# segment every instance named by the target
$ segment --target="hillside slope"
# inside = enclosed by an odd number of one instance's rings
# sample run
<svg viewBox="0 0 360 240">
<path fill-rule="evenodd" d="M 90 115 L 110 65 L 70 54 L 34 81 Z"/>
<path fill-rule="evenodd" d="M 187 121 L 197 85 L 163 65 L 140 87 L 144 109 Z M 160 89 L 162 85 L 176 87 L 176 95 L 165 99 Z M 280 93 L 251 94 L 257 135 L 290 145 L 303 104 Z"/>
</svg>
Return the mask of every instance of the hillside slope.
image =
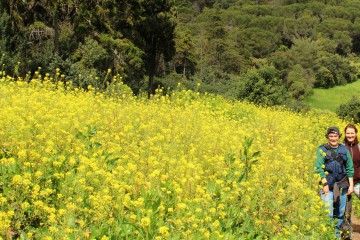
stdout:
<svg viewBox="0 0 360 240">
<path fill-rule="evenodd" d="M 305 101 L 310 107 L 318 109 L 329 110 L 335 112 L 337 107 L 341 104 L 348 102 L 353 96 L 360 96 L 360 80 L 349 84 L 328 89 L 313 89 L 313 94 L 306 99 Z"/>
</svg>

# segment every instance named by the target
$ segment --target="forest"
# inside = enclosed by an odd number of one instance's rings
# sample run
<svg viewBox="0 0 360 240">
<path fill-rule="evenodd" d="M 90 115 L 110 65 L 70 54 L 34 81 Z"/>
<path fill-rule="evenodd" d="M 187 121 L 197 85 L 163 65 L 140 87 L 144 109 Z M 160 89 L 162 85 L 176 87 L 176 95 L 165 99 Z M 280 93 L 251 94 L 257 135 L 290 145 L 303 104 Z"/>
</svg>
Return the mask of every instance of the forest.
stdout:
<svg viewBox="0 0 360 240">
<path fill-rule="evenodd" d="M 360 50 L 360 1 L 354 0 L 179 0 L 107 0 L 103 1 L 55 0 L 51 1 L 43 0 L 19 1 L 1 0 L 0 5 L 0 61 L 2 73 L 16 78 L 29 79 L 35 74 L 55 76 L 58 81 L 70 82 L 75 86 L 86 89 L 91 86 L 101 91 L 107 87 L 111 78 L 117 76 L 130 87 L 135 95 L 145 93 L 149 96 L 154 93 L 156 88 L 162 87 L 167 91 L 180 87 L 218 94 L 237 100 L 243 100 L 263 105 L 286 105 L 292 108 L 297 108 L 305 98 L 311 94 L 313 88 L 328 88 L 353 82 L 358 79 L 360 72 L 359 56 Z"/>
</svg>

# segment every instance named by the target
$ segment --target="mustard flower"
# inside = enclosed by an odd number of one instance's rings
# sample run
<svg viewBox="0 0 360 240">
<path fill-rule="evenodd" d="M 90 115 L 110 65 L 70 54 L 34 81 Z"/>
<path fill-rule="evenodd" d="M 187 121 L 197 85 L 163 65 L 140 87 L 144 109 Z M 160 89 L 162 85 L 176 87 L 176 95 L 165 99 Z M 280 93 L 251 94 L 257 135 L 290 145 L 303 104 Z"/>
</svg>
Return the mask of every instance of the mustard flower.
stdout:
<svg viewBox="0 0 360 240">
<path fill-rule="evenodd" d="M 150 226 L 151 220 L 150 222 L 150 218 L 146 217 L 145 217 L 141 219 L 141 226 L 145 228 Z"/>
</svg>

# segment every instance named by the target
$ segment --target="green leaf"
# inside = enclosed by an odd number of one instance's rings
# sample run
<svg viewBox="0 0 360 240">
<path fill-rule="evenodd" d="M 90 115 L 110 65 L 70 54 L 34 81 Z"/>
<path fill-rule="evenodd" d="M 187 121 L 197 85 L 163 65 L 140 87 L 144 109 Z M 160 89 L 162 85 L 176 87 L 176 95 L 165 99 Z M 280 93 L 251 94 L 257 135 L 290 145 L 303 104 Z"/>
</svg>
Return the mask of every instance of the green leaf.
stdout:
<svg viewBox="0 0 360 240">
<path fill-rule="evenodd" d="M 255 158 L 259 156 L 260 156 L 260 151 L 256 151 L 258 152 L 253 153 L 251 157 L 251 158 Z"/>
<path fill-rule="evenodd" d="M 254 164 L 259 161 L 256 159 L 254 161 L 254 159 L 250 161 L 253 165 Z"/>
<path fill-rule="evenodd" d="M 98 142 L 95 142 L 91 145 L 94 147 L 100 147 L 98 148 L 102 147 L 102 144 Z"/>
<path fill-rule="evenodd" d="M 76 138 L 83 140 L 86 140 L 86 137 L 82 132 L 78 131 L 76 135 Z"/>
<path fill-rule="evenodd" d="M 156 212 L 161 203 L 161 198 L 157 198 L 159 199 L 152 205 L 152 209 L 155 213 Z"/>
</svg>

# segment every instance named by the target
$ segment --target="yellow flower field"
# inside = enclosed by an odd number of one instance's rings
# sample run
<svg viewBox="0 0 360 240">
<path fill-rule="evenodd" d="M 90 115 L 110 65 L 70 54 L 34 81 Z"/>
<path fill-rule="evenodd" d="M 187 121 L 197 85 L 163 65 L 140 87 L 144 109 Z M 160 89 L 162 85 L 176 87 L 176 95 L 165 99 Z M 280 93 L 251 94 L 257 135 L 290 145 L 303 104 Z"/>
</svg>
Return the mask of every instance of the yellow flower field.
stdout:
<svg viewBox="0 0 360 240">
<path fill-rule="evenodd" d="M 156 96 L 151 100 L 131 96 L 121 83 L 114 84 L 113 90 L 119 87 L 124 90 L 115 97 L 90 91 L 72 89 L 69 84 L 51 84 L 47 78 L 37 74 L 29 84 L 19 79 L 17 81 L 0 73 L 0 170 L 1 174 L 0 191 L 0 236 L 6 240 L 11 236 L 26 239 L 275 239 L 331 239 L 333 232 L 333 223 L 329 220 L 318 195 L 318 178 L 314 173 L 313 165 L 316 147 L 326 140 L 324 134 L 328 125 L 338 125 L 341 129 L 346 125 L 332 114 L 323 112 L 312 112 L 306 115 L 295 114 L 282 109 L 260 108 L 247 103 L 231 102 L 215 96 L 182 90 L 169 96 Z"/>
</svg>

